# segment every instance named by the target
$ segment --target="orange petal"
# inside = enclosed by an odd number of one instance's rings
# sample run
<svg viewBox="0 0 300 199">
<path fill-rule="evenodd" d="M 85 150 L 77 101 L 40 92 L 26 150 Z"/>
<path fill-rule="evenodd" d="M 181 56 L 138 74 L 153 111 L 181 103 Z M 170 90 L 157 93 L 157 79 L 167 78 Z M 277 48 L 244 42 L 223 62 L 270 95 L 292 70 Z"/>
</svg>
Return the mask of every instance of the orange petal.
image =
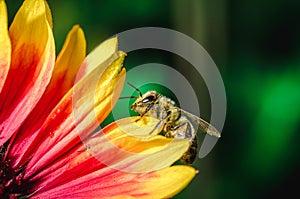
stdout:
<svg viewBox="0 0 300 199">
<path fill-rule="evenodd" d="M 2 145 L 20 126 L 38 102 L 45 90 L 50 80 L 54 64 L 55 54 L 55 49 L 52 31 L 48 21 L 49 17 L 47 13 L 47 7 L 43 0 L 26 0 L 17 13 L 9 31 L 12 44 L 11 66 L 5 83 L 0 96 L 0 108 L 1 112 L 0 119 L 0 128 L 1 132 L 0 137 L 0 145 Z"/>
<path fill-rule="evenodd" d="M 0 0 L 0 46 L 0 94 L 9 70 L 10 65 L 11 53 L 11 45 L 9 36 L 8 32 L 7 11 L 6 6 L 4 0 Z"/>
<path fill-rule="evenodd" d="M 38 130 L 53 109 L 65 94 L 72 88 L 78 69 L 85 58 L 86 44 L 84 34 L 79 26 L 74 26 L 68 35 L 60 53 L 59 54 L 56 61 L 55 66 L 51 80 L 44 94 L 36 106 L 15 135 L 14 139 L 12 139 L 7 153 L 10 160 L 11 158 L 11 166 L 14 168 L 18 168 L 26 162 L 30 157 L 30 156 L 35 150 L 38 145 L 32 144 L 33 140 L 37 139 L 38 134 Z"/>
<path fill-rule="evenodd" d="M 26 178 L 38 170 L 47 165 L 81 141 L 80 138 L 84 139 L 88 135 L 101 123 L 111 110 L 115 102 L 112 98 L 114 95 L 118 98 L 124 84 L 125 74 L 125 69 L 122 69 L 122 64 L 125 57 L 125 53 L 119 52 L 120 57 L 113 62 L 102 74 L 98 83 L 99 74 L 98 72 L 103 70 L 101 65 L 87 75 L 69 91 L 48 117 L 40 131 L 40 139 L 36 140 L 39 145 L 39 150 L 34 155 L 28 164 Z"/>
</svg>

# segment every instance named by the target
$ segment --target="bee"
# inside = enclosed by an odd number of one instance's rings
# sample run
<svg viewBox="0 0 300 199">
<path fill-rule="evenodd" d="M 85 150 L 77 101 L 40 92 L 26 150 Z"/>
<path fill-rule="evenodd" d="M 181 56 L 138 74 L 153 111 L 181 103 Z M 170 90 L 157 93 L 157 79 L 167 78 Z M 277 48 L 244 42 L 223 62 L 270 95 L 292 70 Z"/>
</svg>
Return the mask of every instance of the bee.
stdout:
<svg viewBox="0 0 300 199">
<path fill-rule="evenodd" d="M 129 98 L 136 98 L 135 102 L 130 106 L 131 110 L 132 110 L 139 114 L 140 117 L 146 116 L 153 117 L 161 121 L 156 125 L 155 130 L 159 129 L 158 131 L 163 135 L 168 138 L 183 139 L 187 139 L 190 145 L 188 150 L 184 153 L 180 160 L 186 164 L 192 164 L 196 158 L 197 150 L 197 138 L 196 134 L 195 125 L 201 129 L 204 132 L 212 136 L 219 138 L 220 134 L 218 130 L 210 124 L 204 120 L 176 106 L 174 101 L 167 97 L 160 94 L 155 91 L 149 91 L 144 94 L 137 88 L 133 85 L 127 82 L 127 84 L 134 88 L 139 94 L 139 96 L 130 96 Z M 127 98 L 129 97 L 122 97 Z"/>
</svg>

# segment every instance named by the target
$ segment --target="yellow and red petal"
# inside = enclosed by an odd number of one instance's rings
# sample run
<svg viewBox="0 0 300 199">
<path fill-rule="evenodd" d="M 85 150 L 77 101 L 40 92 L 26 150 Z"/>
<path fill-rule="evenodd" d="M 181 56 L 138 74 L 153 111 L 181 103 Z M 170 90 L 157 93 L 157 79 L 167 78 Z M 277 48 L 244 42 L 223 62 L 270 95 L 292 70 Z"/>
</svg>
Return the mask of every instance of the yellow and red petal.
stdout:
<svg viewBox="0 0 300 199">
<path fill-rule="evenodd" d="M 158 122 L 154 120 L 144 125 L 138 125 L 130 118 L 131 122 L 125 124 L 122 122 L 117 121 L 107 126 L 101 131 L 81 143 L 66 154 L 48 169 L 44 169 L 41 173 L 33 178 L 31 179 L 40 178 L 46 176 L 48 177 L 54 175 L 53 170 L 57 171 L 56 172 L 55 176 L 60 176 L 59 180 L 61 181 L 61 175 L 64 174 L 68 179 L 71 174 L 65 174 L 70 170 L 80 170 L 84 169 L 84 165 L 89 162 L 89 165 L 94 165 L 90 169 L 95 170 L 103 167 L 103 165 L 117 169 L 124 170 L 136 173 L 147 172 L 167 167 L 180 158 L 184 152 L 188 149 L 189 145 L 188 141 L 183 139 L 175 140 L 166 138 L 162 136 L 149 136 L 149 134 L 155 127 Z M 124 129 L 128 129 L 128 126 L 135 131 L 147 132 L 148 136 L 142 137 L 133 136 L 124 131 Z M 76 174 L 78 178 L 85 174 L 80 172 L 72 172 Z M 121 120 L 129 121 L 126 118 Z M 123 123 L 121 126 L 118 124 Z M 66 166 L 62 169 L 63 165 Z M 88 171 L 87 167 L 85 170 Z"/>
<path fill-rule="evenodd" d="M 0 0 L 0 47 L 0 94 L 9 70 L 10 65 L 11 53 L 11 45 L 9 36 L 8 31 L 8 26 L 7 11 L 6 6 L 4 0 Z"/>
<path fill-rule="evenodd" d="M 145 198 L 170 198 L 177 194 L 178 193 L 184 188 L 187 186 L 197 173 L 197 172 L 194 168 L 187 166 L 181 166 L 177 165 L 179 166 L 174 166 L 155 172 L 153 178 L 143 180 L 144 184 L 145 182 L 145 187 L 143 191 L 143 189 L 138 191 L 140 195 L 141 194 L 148 193 L 148 196 L 145 196 Z"/>
<path fill-rule="evenodd" d="M 41 127 L 46 119 L 53 109 L 63 97 L 73 86 L 77 72 L 85 57 L 86 51 L 86 44 L 84 34 L 79 26 L 74 26 L 68 35 L 60 53 L 59 54 L 56 61 L 55 66 L 51 80 L 40 100 L 31 113 L 11 140 L 9 149 L 7 153 L 11 160 L 11 165 L 13 168 L 17 168 L 25 163 L 38 146 L 37 144 L 33 144 L 34 140 L 38 139 L 39 134 L 38 131 Z"/>
<path fill-rule="evenodd" d="M 111 110 L 114 102 L 113 96 L 118 97 L 124 84 L 125 74 L 125 69 L 121 69 L 125 54 L 119 51 L 119 58 L 113 61 L 109 66 L 105 66 L 106 68 L 105 72 L 99 73 L 103 69 L 101 64 L 85 76 L 67 93 L 61 101 L 50 114 L 39 131 L 39 138 L 30 144 L 39 144 L 39 148 L 28 163 L 26 177 L 31 175 L 65 153 L 92 132 L 105 118 Z"/>
<path fill-rule="evenodd" d="M 130 198 L 140 198 L 144 199 L 159 198 L 170 198 L 175 195 L 187 186 L 187 185 L 193 178 L 196 174 L 196 170 L 194 168 L 187 166 L 172 166 L 158 171 L 148 172 L 150 173 L 135 174 L 116 170 L 109 168 L 99 170 L 77 179 L 50 189 L 43 191 L 37 191 L 33 196 L 33 198 L 41 198 L 45 197 L 56 198 Z"/>
<path fill-rule="evenodd" d="M 141 173 L 149 173 L 169 166 L 175 161 L 181 157 L 183 153 L 187 150 L 189 145 L 188 141 L 183 139 L 177 140 L 169 139 L 162 136 L 152 136 L 136 137 L 128 134 L 122 130 L 131 128 L 135 132 L 140 131 L 149 133 L 155 128 L 157 121 L 151 121 L 145 125 L 139 125 L 130 118 L 131 123 L 124 123 L 129 120 L 125 117 L 124 121 L 116 122 L 108 126 L 103 129 L 103 134 L 98 133 L 84 142 L 85 146 L 80 144 L 72 149 L 62 157 L 58 159 L 50 166 L 29 180 L 38 183 L 34 187 L 39 190 L 37 193 L 47 192 L 49 190 L 64 189 L 71 185 L 70 190 L 74 184 L 80 184 L 95 180 L 103 185 L 95 185 L 93 194 L 97 194 L 101 193 L 102 186 L 115 183 L 115 185 L 125 189 L 119 175 L 125 176 L 129 173 L 140 173 L 136 176 L 141 176 Z M 176 181 L 177 187 L 171 191 L 173 194 L 181 189 L 194 177 L 184 174 L 186 178 L 185 184 L 181 186 Z M 169 181 L 158 174 L 158 178 L 152 181 L 163 179 L 160 186 Z M 139 194 L 148 189 L 143 190 L 139 187 L 133 191 Z M 151 192 L 156 190 L 156 195 L 162 194 L 165 190 L 159 192 L 158 185 L 155 190 L 151 190 Z M 106 179 L 109 174 L 116 175 L 114 179 Z M 150 182 L 147 186 L 153 186 Z M 60 194 L 52 196 L 59 197 Z M 177 177 L 181 175 L 177 172 Z M 136 182 L 127 182 L 134 184 Z M 174 177 L 171 174 L 171 179 Z M 104 189 L 103 192 L 108 191 Z M 104 196 L 100 194 L 99 197 Z"/>
<path fill-rule="evenodd" d="M 54 65 L 55 55 L 55 48 L 52 30 L 49 24 L 49 14 L 44 0 L 26 0 L 17 13 L 13 22 L 9 30 L 12 48 L 10 68 L 0 96 L 0 108 L 1 112 L 0 119 L 0 145 L 7 141 L 18 129 L 36 105 L 44 92 L 50 80 Z"/>
<path fill-rule="evenodd" d="M 50 92 L 47 90 L 51 90 L 51 94 L 48 95 L 59 99 L 60 100 L 74 85 L 74 82 L 79 68 L 84 60 L 86 55 L 86 43 L 83 31 L 78 25 L 75 25 L 68 34 L 64 44 L 60 52 L 57 57 L 51 81 L 48 87 L 46 92 Z M 55 99 L 55 105 L 59 102 Z M 59 94 L 58 97 L 55 95 Z"/>
<path fill-rule="evenodd" d="M 52 19 L 50 10 L 45 0 L 26 0 L 17 14 L 13 23 L 10 28 L 8 38 L 6 9 L 4 2 L 0 0 L 0 30 L 6 30 L 6 49 L 0 47 L 1 56 L 0 61 L 1 68 L 0 85 L 0 145 L 11 138 L 4 158 L 10 164 L 12 171 L 23 171 L 19 176 L 23 179 L 17 182 L 25 183 L 26 191 L 30 196 L 40 198 L 48 197 L 59 198 L 159 198 L 171 197 L 177 193 L 189 183 L 196 173 L 193 168 L 186 166 L 179 166 L 169 167 L 189 148 L 189 141 L 182 139 L 172 139 L 157 135 L 153 130 L 159 122 L 145 117 L 137 122 L 135 118 L 126 118 L 110 125 L 95 134 L 90 134 L 105 118 L 111 110 L 119 96 L 125 80 L 125 69 L 121 67 L 126 53 L 117 50 L 117 38 L 111 38 L 94 50 L 79 67 L 85 55 L 85 42 L 83 33 L 77 25 L 73 28 L 67 38 L 64 46 L 56 61 L 53 72 L 55 52 L 52 30 Z M 0 39 L 1 45 L 5 34 Z"/>
<path fill-rule="evenodd" d="M 188 140 L 180 139 L 168 139 L 161 135 L 153 136 L 149 134 L 151 133 L 160 120 L 151 119 L 144 124 L 140 124 L 134 121 L 139 117 L 135 117 L 133 118 L 124 118 L 109 125 L 88 140 L 84 142 L 85 146 L 87 147 L 89 152 L 101 162 L 116 169 L 123 170 L 128 172 L 139 173 L 147 172 L 160 169 L 170 165 L 180 158 L 189 146 Z M 143 137 L 140 132 L 139 135 L 134 135 L 133 133 L 137 134 L 138 131 L 143 132 Z"/>
<path fill-rule="evenodd" d="M 54 179 L 60 182 L 72 180 L 73 177 L 80 177 L 86 174 L 102 168 L 106 167 L 105 162 L 95 158 L 101 156 L 101 152 L 103 152 L 102 156 L 105 157 L 103 153 L 112 153 L 116 152 L 116 148 L 117 142 L 109 143 L 108 137 L 107 137 L 101 133 L 109 134 L 111 138 L 122 137 L 127 136 L 127 132 L 123 130 L 128 130 L 129 128 L 134 132 L 142 132 L 148 135 L 156 125 L 158 120 L 147 120 L 146 124 L 135 123 L 133 119 L 137 118 L 125 118 L 114 123 L 104 128 L 103 131 L 97 133 L 83 142 L 77 143 L 77 145 L 70 150 L 59 157 L 53 162 L 32 178 L 33 181 L 42 181 L 42 184 L 46 184 L 50 182 L 54 182 Z M 136 152 L 148 151 L 154 145 L 149 145 L 150 141 L 148 142 L 140 140 L 138 146 L 129 145 L 133 143 L 131 142 L 127 143 L 127 147 L 123 145 L 124 149 L 131 151 L 130 148 L 135 148 Z M 107 156 L 106 163 L 111 157 L 116 164 L 135 154 L 126 153 L 124 156 Z M 184 151 L 187 147 L 187 143 L 184 141 L 179 144 L 180 150 Z M 162 144 L 167 144 L 171 141 L 163 137 L 159 147 L 162 148 Z M 168 165 L 182 155 L 178 154 L 169 161 Z M 117 130 L 114 128 L 117 122 L 118 126 Z M 137 139 L 131 136 L 130 140 L 135 140 Z M 137 147 L 142 148 L 142 150 L 136 150 Z M 80 171 L 86 171 L 84 172 L 78 172 Z M 88 147 L 88 150 L 85 148 Z M 155 142 L 155 138 L 153 142 Z"/>
</svg>

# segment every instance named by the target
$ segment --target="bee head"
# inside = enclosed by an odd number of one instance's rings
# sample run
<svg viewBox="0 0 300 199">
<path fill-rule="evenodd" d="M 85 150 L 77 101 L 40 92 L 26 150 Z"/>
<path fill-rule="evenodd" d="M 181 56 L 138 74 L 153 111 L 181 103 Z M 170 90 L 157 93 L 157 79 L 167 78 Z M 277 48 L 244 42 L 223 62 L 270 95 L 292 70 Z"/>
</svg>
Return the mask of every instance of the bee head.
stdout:
<svg viewBox="0 0 300 199">
<path fill-rule="evenodd" d="M 158 98 L 159 94 L 157 92 L 153 91 L 148 91 L 148 92 L 141 96 L 137 98 L 135 102 L 132 104 L 130 108 L 141 115 L 142 114 L 147 112 L 156 102 Z"/>
</svg>

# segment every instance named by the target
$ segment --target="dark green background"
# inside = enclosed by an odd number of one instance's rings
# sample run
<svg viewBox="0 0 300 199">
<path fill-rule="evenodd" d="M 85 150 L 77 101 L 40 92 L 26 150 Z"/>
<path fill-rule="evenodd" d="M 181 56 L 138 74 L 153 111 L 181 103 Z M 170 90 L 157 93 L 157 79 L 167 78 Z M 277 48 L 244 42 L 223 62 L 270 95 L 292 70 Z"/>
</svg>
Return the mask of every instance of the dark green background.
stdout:
<svg viewBox="0 0 300 199">
<path fill-rule="evenodd" d="M 223 1 L 219 0 L 203 1 L 160 1 L 156 0 L 130 1 L 121 0 L 107 1 L 69 1 L 49 0 L 54 20 L 54 33 L 56 38 L 57 50 L 60 48 L 69 29 L 75 24 L 79 24 L 84 29 L 88 45 L 88 52 L 105 39 L 119 32 L 139 27 L 155 26 L 174 29 L 191 37 L 197 41 L 207 50 L 218 66 L 224 82 L 227 94 L 227 117 L 222 136 L 212 152 L 206 158 L 195 161 L 195 167 L 199 169 L 199 173 L 189 186 L 174 198 L 196 198 L 215 199 L 231 198 L 236 199 L 243 198 L 291 198 L 294 193 L 298 195 L 298 188 L 300 176 L 299 144 L 300 138 L 300 55 L 300 1 L 286 0 L 277 1 L 271 0 L 260 1 L 256 0 L 239 0 Z M 151 50 L 129 53 L 124 66 L 129 69 L 138 65 L 150 62 L 163 63 L 178 69 L 185 67 L 185 75 L 192 79 L 188 64 L 174 55 L 164 52 Z M 204 84 L 200 106 L 204 113 L 204 118 L 209 118 L 210 106 L 207 90 Z M 10 23 L 22 0 L 12 1 L 8 0 Z M 197 80 L 193 80 L 193 84 L 197 84 Z"/>
</svg>

